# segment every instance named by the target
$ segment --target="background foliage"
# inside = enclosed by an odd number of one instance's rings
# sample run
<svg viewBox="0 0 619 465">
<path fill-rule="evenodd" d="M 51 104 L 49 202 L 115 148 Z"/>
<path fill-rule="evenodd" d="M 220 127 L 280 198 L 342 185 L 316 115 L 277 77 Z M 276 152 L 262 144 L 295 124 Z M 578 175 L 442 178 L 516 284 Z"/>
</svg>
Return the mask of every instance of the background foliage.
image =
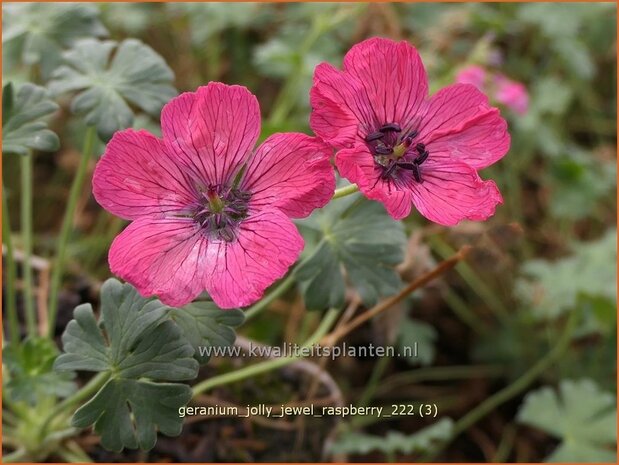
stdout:
<svg viewBox="0 0 619 465">
<path fill-rule="evenodd" d="M 35 149 L 34 164 L 34 253 L 44 260 L 53 256 L 69 186 L 78 166 L 86 123 L 97 125 L 96 155 L 114 130 L 131 125 L 159 133 L 158 108 L 178 91 L 191 90 L 211 80 L 245 85 L 258 96 L 263 114 L 262 139 L 278 131 L 309 131 L 309 92 L 314 65 L 325 60 L 339 66 L 344 53 L 357 41 L 376 35 L 408 40 L 420 50 L 434 91 L 453 82 L 458 71 L 474 63 L 526 84 L 531 99 L 525 116 L 501 108 L 510 125 L 512 147 L 508 157 L 482 174 L 497 181 L 506 203 L 484 224 L 467 223 L 449 230 L 432 226 L 415 213 L 401 225 L 390 222 L 379 205 L 346 198 L 299 224 L 308 244 L 297 276 L 300 283 L 239 331 L 241 342 L 249 338 L 271 345 L 303 341 L 328 306 L 349 305 L 370 306 L 466 243 L 474 246 L 468 262 L 380 318 L 347 336 L 351 345 L 419 343 L 420 356 L 413 359 L 340 358 L 326 365 L 336 387 L 313 388 L 312 376 L 291 368 L 221 387 L 195 399 L 199 404 L 276 404 L 324 398 L 362 405 L 437 403 L 440 417 L 302 419 L 288 424 L 220 417 L 188 422 L 180 439 L 161 438 L 152 452 L 114 455 L 87 438 L 77 441 L 96 461 L 298 461 L 340 458 L 407 461 L 434 454 L 447 461 L 614 461 L 616 405 L 616 6 L 610 3 L 530 4 L 196 4 L 95 4 L 3 5 L 3 87 L 10 81 L 3 98 L 3 147 L 14 154 L 3 157 L 3 178 L 12 226 L 20 226 L 19 154 Z M 110 276 L 106 256 L 110 243 L 125 224 L 95 204 L 87 181 L 80 193 L 66 255 L 68 268 L 54 334 L 58 340 L 78 304 L 99 301 L 99 285 Z M 5 394 L 20 402 L 40 403 L 52 396 L 65 397 L 75 389 L 70 375 L 50 371 L 58 350 L 44 340 L 32 340 L 17 351 L 4 351 Z M 567 318 L 577 313 L 577 327 L 561 357 L 526 390 L 457 435 L 442 452 L 433 447 L 454 435 L 460 419 L 494 393 L 513 382 L 553 348 Z M 158 398 L 161 389 L 179 396 L 180 384 L 153 382 L 137 372 L 130 380 L 110 380 L 99 396 Z M 191 313 L 169 317 L 194 330 L 189 343 L 231 344 L 232 334 L 217 335 L 215 328 L 240 324 L 239 314 L 193 322 Z M 128 428 L 125 443 L 152 442 L 154 433 L 139 423 L 135 432 L 124 416 L 111 429 Z M 201 379 L 232 370 L 242 361 L 216 357 L 199 373 Z M 99 406 L 96 397 L 80 411 L 80 426 L 90 425 Z M 197 369 L 184 340 L 177 339 L 187 371 Z M 151 376 L 156 381 L 186 379 L 162 361 L 171 370 Z M 25 444 L 30 438 L 27 424 L 12 440 Z M 333 209 L 346 210 L 345 224 L 332 222 Z M 107 435 L 101 439 L 118 450 L 121 439 Z M 97 326 L 91 310 L 89 331 L 114 330 Z M 46 289 L 43 271 L 35 281 L 39 289 Z M 102 355 L 112 350 L 100 333 Z M 24 247 L 21 236 L 13 236 L 16 251 Z M 59 459 L 77 458 L 68 447 Z M 179 424 L 167 424 L 162 430 L 175 431 Z M 386 268 L 370 266 L 379 258 Z M 89 350 L 73 355 L 88 359 Z M 67 353 L 57 363 L 67 364 Z"/>
</svg>

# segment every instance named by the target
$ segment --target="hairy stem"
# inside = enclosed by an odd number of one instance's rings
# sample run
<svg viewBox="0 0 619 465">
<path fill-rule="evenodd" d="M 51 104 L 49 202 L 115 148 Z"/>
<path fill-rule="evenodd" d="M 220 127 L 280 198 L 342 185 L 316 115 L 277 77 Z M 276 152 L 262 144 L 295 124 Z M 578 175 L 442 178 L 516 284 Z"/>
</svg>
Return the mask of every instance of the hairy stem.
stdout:
<svg viewBox="0 0 619 465">
<path fill-rule="evenodd" d="M 445 448 L 455 438 L 499 406 L 508 401 L 522 392 L 540 376 L 549 369 L 552 365 L 564 352 L 568 348 L 577 320 L 577 312 L 573 311 L 570 315 L 568 320 L 560 337 L 555 346 L 531 368 L 512 383 L 499 391 L 481 403 L 456 422 L 449 438 L 441 444 L 439 448 L 421 457 L 421 462 L 429 462 Z"/>
<path fill-rule="evenodd" d="M 31 263 L 32 259 L 32 221 L 33 217 L 32 213 L 33 173 L 33 155 L 30 153 L 24 156 L 20 156 L 22 193 L 21 198 L 21 225 L 22 243 L 24 255 L 23 270 L 23 278 L 24 286 L 23 290 L 25 314 L 28 333 L 31 336 L 36 336 L 37 332 L 33 288 L 33 275 Z"/>
<path fill-rule="evenodd" d="M 16 307 L 15 292 L 16 265 L 14 258 L 14 252 L 11 234 L 8 203 L 6 192 L 3 184 L 2 197 L 2 239 L 3 243 L 6 248 L 6 294 L 5 299 L 8 321 L 8 325 L 10 340 L 13 344 L 19 343 L 19 339 L 20 333 Z"/>
<path fill-rule="evenodd" d="M 80 162 L 78 169 L 72 184 L 62 224 L 57 246 L 55 261 L 52 272 L 50 292 L 48 323 L 48 334 L 53 336 L 55 329 L 55 324 L 58 306 L 58 297 L 62 281 L 65 263 L 67 246 L 73 223 L 73 219 L 79 198 L 85 179 L 87 170 L 96 140 L 96 128 L 93 126 L 89 126 L 86 131 Z"/>
<path fill-rule="evenodd" d="M 351 184 L 349 185 L 335 190 L 332 200 L 336 199 L 358 192 L 359 188 L 356 184 Z"/>
<path fill-rule="evenodd" d="M 235 382 L 288 365 L 301 358 L 300 354 L 294 356 L 277 358 L 252 365 L 236 371 L 213 377 L 195 385 L 193 389 L 193 395 L 194 397 L 211 389 L 218 386 Z M 319 326 L 316 330 L 302 345 L 303 348 L 310 347 L 315 344 L 327 333 L 339 314 L 339 309 L 330 309 L 322 320 Z"/>
</svg>

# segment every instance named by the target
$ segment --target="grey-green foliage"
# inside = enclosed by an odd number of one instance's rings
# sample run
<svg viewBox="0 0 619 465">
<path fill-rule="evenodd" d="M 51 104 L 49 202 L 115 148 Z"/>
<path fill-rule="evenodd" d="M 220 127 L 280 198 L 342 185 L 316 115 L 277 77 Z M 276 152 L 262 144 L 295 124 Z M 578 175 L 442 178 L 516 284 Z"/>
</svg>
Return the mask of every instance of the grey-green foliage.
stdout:
<svg viewBox="0 0 619 465">
<path fill-rule="evenodd" d="M 426 366 L 433 363 L 435 355 L 435 345 L 437 336 L 437 332 L 433 326 L 420 320 L 406 317 L 398 325 L 398 340 L 399 351 L 411 365 L 421 365 Z M 412 355 L 416 343 L 418 357 Z"/>
<path fill-rule="evenodd" d="M 85 427 L 93 423 L 96 432 L 101 435 L 102 446 L 119 452 L 123 447 L 149 449 L 154 446 L 156 439 L 156 429 L 167 435 L 180 435 L 183 420 L 177 416 L 177 410 L 188 402 L 191 397 L 191 390 L 187 385 L 161 381 L 177 381 L 193 379 L 197 374 L 198 364 L 193 357 L 194 350 L 183 336 L 181 331 L 168 317 L 168 308 L 156 299 L 143 299 L 132 286 L 111 279 L 105 282 L 101 290 L 102 315 L 98 323 L 89 304 L 79 305 L 74 312 L 74 318 L 68 325 L 62 337 L 64 352 L 56 361 L 55 368 L 61 371 L 83 370 L 109 373 L 110 378 L 94 397 L 75 413 L 72 422 L 76 427 Z"/>
<path fill-rule="evenodd" d="M 430 450 L 432 446 L 439 442 L 446 440 L 450 437 L 453 429 L 453 421 L 449 418 L 443 418 L 435 423 L 411 435 L 405 435 L 398 431 L 390 431 L 384 436 L 377 436 L 354 432 L 347 432 L 340 435 L 330 447 L 330 452 L 334 454 L 366 454 L 373 451 L 379 451 L 390 455 L 396 453 L 408 454 L 424 452 Z"/>
<path fill-rule="evenodd" d="M 518 414 L 518 421 L 544 431 L 562 441 L 546 461 L 551 462 L 616 462 L 617 413 L 614 394 L 602 391 L 592 380 L 584 379 L 579 381 L 565 380 L 561 381 L 558 392 L 547 386 L 528 394 Z"/>
<path fill-rule="evenodd" d="M 602 237 L 595 241 L 574 244 L 572 248 L 573 254 L 565 258 L 552 262 L 544 260 L 533 260 L 525 263 L 522 270 L 525 277 L 519 280 L 516 287 L 516 291 L 520 298 L 531 306 L 534 313 L 537 317 L 545 319 L 554 318 L 575 307 L 581 298 L 602 298 L 614 304 L 616 300 L 616 264 L 617 256 L 616 239 L 617 231 L 613 228 Z"/>
<path fill-rule="evenodd" d="M 304 258 L 296 272 L 296 277 L 300 281 L 307 308 L 320 309 L 342 306 L 345 300 L 345 282 L 344 271 L 349 282 L 359 294 L 365 305 L 373 305 L 379 298 L 396 293 L 402 283 L 394 267 L 402 261 L 406 239 L 402 223 L 394 221 L 386 212 L 381 204 L 363 200 L 355 196 L 336 200 L 300 223 L 306 239 L 317 243 L 311 253 Z"/>
<path fill-rule="evenodd" d="M 102 41 L 91 39 L 85 39 L 77 42 L 72 49 L 63 54 L 65 64 L 54 71 L 48 88 L 55 94 L 79 91 L 72 101 L 71 110 L 78 114 L 83 115 L 87 124 L 96 126 L 100 138 L 106 142 L 116 131 L 132 126 L 134 118 L 133 106 L 157 117 L 163 105 L 176 95 L 176 91 L 172 84 L 174 74 L 162 57 L 151 48 L 136 39 L 127 39 L 119 43 L 112 41 Z"/>
<path fill-rule="evenodd" d="M 47 127 L 46 117 L 58 110 L 58 106 L 49 96 L 48 91 L 44 88 L 28 83 L 23 84 L 15 91 L 11 82 L 3 86 L 2 117 L 2 152 L 26 155 L 31 149 L 45 151 L 53 151 L 59 149 L 59 140 L 57 135 Z"/>
<path fill-rule="evenodd" d="M 191 388 L 175 381 L 191 380 L 197 376 L 198 362 L 206 363 L 208 357 L 199 354 L 197 346 L 222 347 L 231 345 L 235 339 L 233 327 L 241 324 L 245 316 L 238 309 L 223 311 L 210 302 L 196 302 L 181 308 L 169 308 L 156 299 L 141 297 L 134 287 L 109 278 L 103 285 L 101 291 L 101 316 L 97 322 L 90 304 L 79 305 L 74 312 L 74 318 L 68 325 L 62 337 L 64 353 L 57 358 L 54 367 L 61 372 L 80 370 L 108 373 L 109 379 L 93 398 L 75 413 L 72 422 L 75 427 L 86 427 L 93 424 L 105 448 L 119 452 L 123 447 L 149 449 L 155 445 L 157 431 L 173 436 L 180 434 L 182 423 L 177 411 L 191 399 Z"/>
<path fill-rule="evenodd" d="M 180 309 L 171 309 L 171 317 L 182 330 L 185 337 L 195 349 L 194 357 L 202 364 L 208 363 L 210 357 L 207 350 L 201 353 L 200 348 L 226 347 L 233 344 L 236 337 L 233 327 L 240 326 L 244 320 L 244 313 L 238 309 L 222 310 L 211 302 L 194 302 Z"/>
<path fill-rule="evenodd" d="M 75 383 L 71 380 L 75 377 L 73 372 L 58 373 L 53 370 L 53 364 L 58 354 L 58 350 L 54 342 L 46 338 L 32 337 L 26 339 L 16 346 L 12 341 L 5 345 L 2 351 L 3 364 L 6 369 L 3 379 L 4 394 L 6 399 L 15 402 L 23 401 L 34 406 L 38 401 L 47 396 L 58 397 L 65 397 L 71 394 L 76 388 Z"/>
<path fill-rule="evenodd" d="M 2 7 L 3 11 L 3 32 L 2 36 L 3 50 L 3 64 L 5 73 L 18 63 L 29 65 L 39 64 L 42 76 L 45 80 L 55 68 L 60 65 L 62 51 L 72 46 L 75 41 L 81 38 L 106 36 L 107 32 L 99 19 L 99 10 L 97 6 L 84 3 L 4 3 Z"/>
<path fill-rule="evenodd" d="M 255 2 L 237 3 L 232 7 L 226 3 L 208 2 L 198 2 L 192 3 L 180 2 L 166 3 L 166 8 L 175 16 L 186 15 L 189 22 L 189 30 L 192 41 L 196 46 L 203 47 L 206 40 L 219 33 L 227 28 L 245 28 L 256 23 L 262 12 L 271 6 Z"/>
</svg>

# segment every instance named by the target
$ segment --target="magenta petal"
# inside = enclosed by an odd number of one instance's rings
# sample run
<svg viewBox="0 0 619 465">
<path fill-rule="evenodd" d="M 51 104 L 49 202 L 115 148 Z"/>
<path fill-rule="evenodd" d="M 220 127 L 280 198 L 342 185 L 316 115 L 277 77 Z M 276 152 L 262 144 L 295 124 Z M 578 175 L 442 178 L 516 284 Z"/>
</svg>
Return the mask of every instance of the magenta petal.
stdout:
<svg viewBox="0 0 619 465">
<path fill-rule="evenodd" d="M 209 245 L 207 261 L 212 264 L 205 282 L 205 287 L 215 302 L 222 308 L 229 308 L 249 305 L 260 299 L 266 288 L 286 273 L 289 268 L 297 259 L 304 245 L 303 239 L 290 219 L 282 212 L 278 210 L 256 212 L 242 222 L 234 242 L 217 242 Z"/>
<path fill-rule="evenodd" d="M 426 146 L 433 159 L 450 158 L 462 161 L 476 169 L 482 169 L 493 164 L 499 160 L 508 152 L 510 145 L 510 136 L 507 130 L 507 123 L 500 115 L 499 111 L 493 108 L 469 120 L 461 126 L 460 131 L 443 133 L 431 138 Z"/>
<path fill-rule="evenodd" d="M 180 210 L 192 201 L 192 194 L 187 188 L 186 175 L 169 156 L 162 141 L 144 130 L 127 130 L 116 132 L 107 146 L 104 154 L 97 164 L 92 181 L 94 195 L 99 204 L 112 213 L 126 219 L 135 219 L 145 216 L 161 217 L 166 213 Z"/>
<path fill-rule="evenodd" d="M 310 102 L 312 109 L 310 116 L 310 125 L 313 131 L 321 138 L 335 147 L 347 147 L 354 144 L 360 129 L 363 133 L 363 128 L 375 125 L 376 118 L 372 105 L 369 101 L 362 83 L 355 78 L 340 71 L 329 64 L 323 62 L 314 69 L 314 84 L 310 92 Z"/>
<path fill-rule="evenodd" d="M 209 184 L 216 185 L 229 181 L 236 173 L 254 147 L 260 132 L 260 111 L 256 97 L 243 86 L 231 86 L 212 82 L 205 86 L 201 87 L 194 93 L 190 92 L 182 94 L 168 103 L 163 109 L 161 119 L 164 140 L 171 153 L 199 179 Z"/>
<path fill-rule="evenodd" d="M 331 198 L 335 189 L 335 178 L 333 169 L 330 163 L 332 149 L 319 139 L 298 133 L 273 134 L 259 147 L 248 163 L 243 180 L 240 186 L 241 190 L 249 191 L 252 195 L 250 207 L 258 210 L 268 207 L 277 207 L 290 217 L 299 218 L 308 216 L 314 209 L 324 206 Z"/>
<path fill-rule="evenodd" d="M 366 94 L 373 106 L 379 124 L 391 123 L 395 122 L 404 125 L 411 123 L 420 106 L 428 94 L 428 84 L 426 72 L 420 56 L 416 49 L 406 41 L 397 42 L 392 40 L 377 37 L 366 40 L 352 47 L 344 59 L 344 72 L 355 77 L 364 84 Z"/>
<path fill-rule="evenodd" d="M 485 181 L 481 180 L 475 169 L 462 162 L 443 160 L 436 162 L 429 160 L 421 166 L 422 183 L 415 183 L 411 184 L 413 203 L 423 216 L 441 225 L 452 226 L 463 220 L 484 221 L 494 214 L 497 204 L 502 203 L 502 197 L 494 181 Z"/>
<path fill-rule="evenodd" d="M 468 121 L 492 110 L 489 106 L 487 97 L 475 87 L 469 84 L 454 84 L 440 90 L 424 103 L 420 110 L 421 120 L 418 130 L 419 134 L 418 139 L 427 143 L 442 134 L 460 132 Z"/>
<path fill-rule="evenodd" d="M 365 145 L 358 145 L 351 149 L 344 149 L 339 151 L 336 156 L 336 165 L 341 176 L 358 185 L 360 190 L 367 198 L 382 202 L 391 216 L 399 220 L 409 215 L 412 208 L 412 192 L 408 189 L 398 189 L 391 183 L 380 178 L 381 171 L 377 167 L 371 154 Z"/>
<path fill-rule="evenodd" d="M 156 219 L 140 218 L 129 225 L 113 242 L 109 252 L 109 264 L 112 272 L 135 286 L 143 296 L 158 296 L 163 303 L 173 306 L 181 306 L 190 302 L 203 291 L 205 276 L 210 266 L 207 255 L 207 242 L 204 236 L 191 220 L 180 218 Z"/>
</svg>

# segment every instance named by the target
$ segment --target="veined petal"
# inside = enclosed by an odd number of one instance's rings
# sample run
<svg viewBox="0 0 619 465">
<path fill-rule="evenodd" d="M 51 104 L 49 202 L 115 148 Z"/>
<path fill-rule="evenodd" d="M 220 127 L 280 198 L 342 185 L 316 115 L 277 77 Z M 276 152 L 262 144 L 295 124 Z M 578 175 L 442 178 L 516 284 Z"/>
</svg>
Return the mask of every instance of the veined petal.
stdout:
<svg viewBox="0 0 619 465">
<path fill-rule="evenodd" d="M 427 76 L 420 57 L 416 49 L 406 42 L 398 42 L 381 38 L 373 38 L 355 45 L 344 57 L 344 70 L 340 71 L 324 62 L 315 68 L 314 84 L 310 92 L 310 100 L 313 111 L 310 120 L 310 124 L 315 133 L 335 147 L 350 147 L 362 140 L 365 135 L 388 123 L 398 123 L 406 129 L 416 123 L 416 116 L 428 92 Z"/>
<path fill-rule="evenodd" d="M 190 302 L 204 290 L 204 281 L 209 267 L 214 266 L 206 260 L 208 244 L 205 236 L 191 219 L 177 218 L 156 219 L 140 218 L 129 225 L 113 242 L 109 252 L 109 264 L 112 272 L 135 286 L 144 297 L 156 296 L 164 303 L 171 306 L 181 306 Z"/>
<path fill-rule="evenodd" d="M 228 182 L 237 172 L 255 145 L 260 132 L 260 112 L 257 98 L 244 87 L 211 82 L 206 86 L 201 87 L 195 92 L 184 93 L 167 104 L 162 110 L 161 121 L 165 144 L 181 163 L 189 169 L 200 179 L 207 184 L 216 185 Z"/>
<path fill-rule="evenodd" d="M 369 99 L 373 106 L 380 124 L 391 123 L 398 123 L 402 125 L 408 125 L 413 122 L 414 116 L 428 94 L 428 84 L 426 72 L 420 56 L 416 49 L 406 41 L 397 42 L 392 40 L 376 37 L 364 41 L 352 47 L 344 58 L 344 68 L 345 72 L 355 77 L 363 83 Z"/>
<path fill-rule="evenodd" d="M 256 212 L 241 223 L 233 242 L 214 242 L 209 245 L 208 254 L 206 259 L 210 266 L 204 283 L 207 290 L 217 305 L 223 308 L 229 308 L 249 305 L 260 299 L 267 287 L 286 273 L 289 268 L 297 259 L 304 245 L 303 239 L 290 219 L 282 211 L 274 210 Z"/>
<path fill-rule="evenodd" d="M 429 136 L 426 147 L 433 159 L 440 159 L 451 158 L 462 161 L 476 169 L 482 169 L 493 164 L 499 160 L 508 152 L 510 145 L 510 136 L 507 130 L 507 123 L 500 115 L 498 109 L 492 108 L 469 120 L 460 127 L 460 131 L 439 133 Z"/>
<path fill-rule="evenodd" d="M 310 125 L 313 131 L 321 138 L 335 147 L 348 147 L 355 143 L 359 137 L 359 133 L 366 134 L 377 125 L 378 120 L 362 82 L 326 63 L 321 63 L 314 70 L 314 84 L 310 91 L 310 102 L 312 109 L 310 116 Z"/>
<path fill-rule="evenodd" d="M 189 177 L 175 162 L 169 155 L 164 142 L 144 130 L 127 129 L 116 133 L 107 145 L 105 152 L 97 164 L 92 181 L 94 195 L 98 203 L 112 213 L 125 219 L 136 219 L 144 216 L 163 217 L 168 213 L 179 210 L 191 203 L 194 197 Z"/>
<path fill-rule="evenodd" d="M 277 207 L 290 217 L 299 218 L 307 216 L 315 209 L 324 206 L 331 198 L 335 189 L 335 178 L 333 169 L 330 163 L 332 149 L 319 139 L 298 133 L 273 134 L 259 147 L 248 163 L 240 188 L 244 191 L 249 191 L 252 195 L 250 207 L 258 210 L 268 207 Z"/>
<path fill-rule="evenodd" d="M 501 195 L 494 181 L 485 181 L 480 178 L 475 169 L 464 163 L 456 160 L 444 160 L 436 161 L 428 160 L 421 167 L 421 175 L 423 183 L 411 183 L 412 199 L 415 206 L 420 213 L 430 220 L 445 226 L 452 226 L 457 224 L 462 220 L 484 221 L 494 214 L 497 204 L 503 203 Z"/>
<path fill-rule="evenodd" d="M 492 110 L 488 103 L 488 98 L 474 86 L 470 84 L 454 84 L 440 90 L 424 103 L 419 112 L 418 139 L 426 143 L 440 135 L 460 132 L 468 121 Z"/>
</svg>

